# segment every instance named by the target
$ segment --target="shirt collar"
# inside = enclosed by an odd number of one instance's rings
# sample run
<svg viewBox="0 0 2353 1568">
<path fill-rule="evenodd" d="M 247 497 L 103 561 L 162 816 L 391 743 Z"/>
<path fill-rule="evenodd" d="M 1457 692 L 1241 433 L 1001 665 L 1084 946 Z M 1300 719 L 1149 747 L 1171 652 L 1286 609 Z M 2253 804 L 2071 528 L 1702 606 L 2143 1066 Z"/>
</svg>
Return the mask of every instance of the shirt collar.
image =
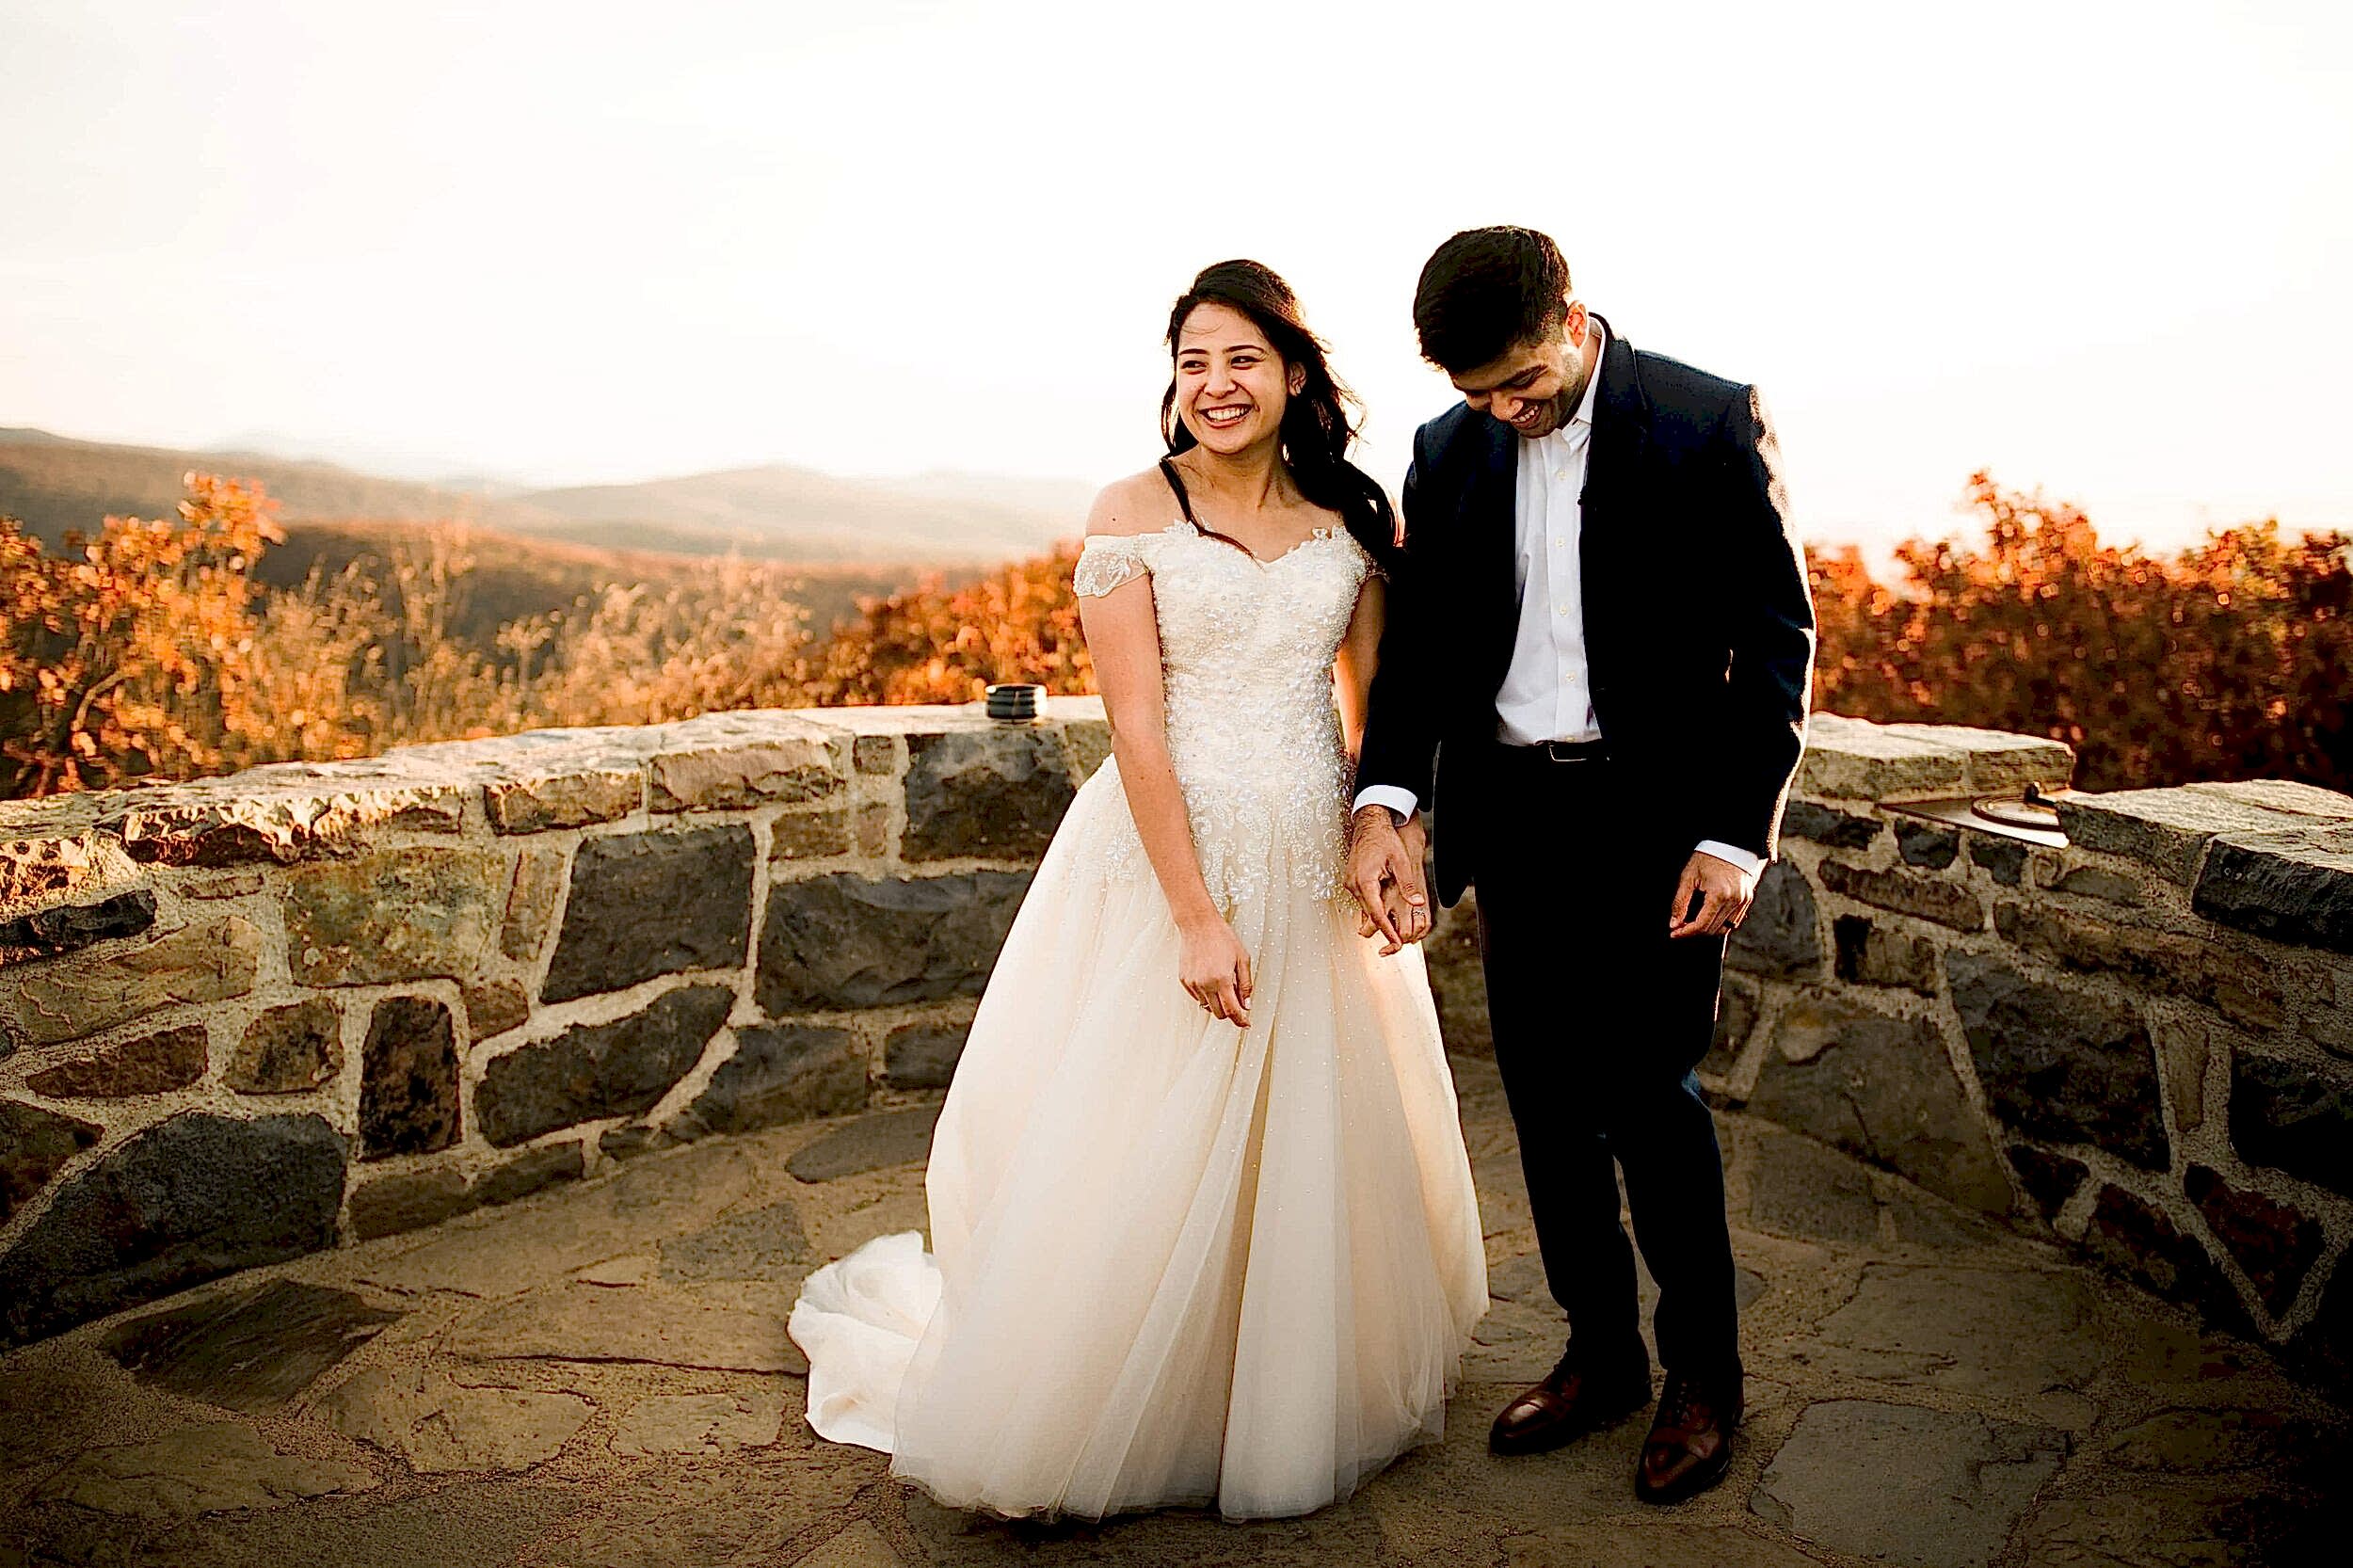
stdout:
<svg viewBox="0 0 2353 1568">
<path fill-rule="evenodd" d="M 1571 423 L 1592 427 L 1603 360 L 1607 347 L 1607 329 L 1598 318 L 1589 312 L 1587 317 L 1589 328 L 1594 336 L 1596 344 L 1593 371 L 1587 383 Z"/>
</svg>

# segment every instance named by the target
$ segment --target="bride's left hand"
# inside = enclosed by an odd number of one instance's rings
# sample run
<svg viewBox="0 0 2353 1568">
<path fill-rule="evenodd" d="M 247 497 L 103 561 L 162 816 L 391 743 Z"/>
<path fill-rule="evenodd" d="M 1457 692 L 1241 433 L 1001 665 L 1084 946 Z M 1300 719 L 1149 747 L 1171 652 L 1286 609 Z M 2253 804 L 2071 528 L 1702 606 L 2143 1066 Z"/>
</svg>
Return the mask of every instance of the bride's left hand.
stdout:
<svg viewBox="0 0 2353 1568">
<path fill-rule="evenodd" d="M 1252 984 L 1249 956 L 1237 936 L 1223 918 L 1210 917 L 1193 922 L 1180 923 L 1179 983 L 1188 994 L 1211 1016 L 1248 1028 L 1248 1005 Z"/>
</svg>

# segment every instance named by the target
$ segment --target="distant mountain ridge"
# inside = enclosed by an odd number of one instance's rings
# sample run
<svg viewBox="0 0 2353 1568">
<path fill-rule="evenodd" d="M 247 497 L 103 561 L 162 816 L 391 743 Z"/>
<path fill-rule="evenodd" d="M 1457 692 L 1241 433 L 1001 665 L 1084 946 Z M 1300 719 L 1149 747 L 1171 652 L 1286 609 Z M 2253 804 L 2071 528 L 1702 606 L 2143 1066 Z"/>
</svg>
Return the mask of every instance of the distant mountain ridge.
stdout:
<svg viewBox="0 0 2353 1568">
<path fill-rule="evenodd" d="M 192 469 L 259 479 L 281 504 L 280 516 L 290 522 L 336 519 L 464 520 L 518 531 L 536 531 L 560 519 L 506 503 L 413 482 L 377 478 L 328 463 L 248 454 L 201 452 L 86 441 L 32 429 L 0 428 L 0 514 L 15 517 L 52 547 L 69 527 L 95 534 L 106 515 L 169 517 L 184 494 L 183 476 Z"/>
<path fill-rule="evenodd" d="M 591 546 L 785 560 L 952 566 L 993 562 L 1032 554 L 1082 528 L 1089 491 L 1078 483 L 937 472 L 902 481 L 846 479 L 788 465 L 767 465 L 629 484 L 584 486 L 496 494 L 370 475 L 334 463 L 250 453 L 200 452 L 85 441 L 34 429 L 0 428 L 0 514 L 16 517 L 51 546 L 74 526 L 94 533 L 106 515 L 168 516 L 182 495 L 182 475 L 193 468 L 258 479 L 280 504 L 285 521 L 464 520 L 496 529 Z"/>
<path fill-rule="evenodd" d="M 958 494 L 953 477 L 931 476 L 910 484 L 842 478 L 787 465 L 764 465 L 633 484 L 587 486 L 524 492 L 513 501 L 562 516 L 564 536 L 604 544 L 650 543 L 649 529 L 664 536 L 658 548 L 695 552 L 694 540 L 708 540 L 707 549 L 762 553 L 780 536 L 793 541 L 792 558 L 802 560 L 994 561 L 1032 554 L 1082 529 L 1089 494 L 1079 485 L 1063 486 L 1059 504 L 972 481 Z"/>
</svg>

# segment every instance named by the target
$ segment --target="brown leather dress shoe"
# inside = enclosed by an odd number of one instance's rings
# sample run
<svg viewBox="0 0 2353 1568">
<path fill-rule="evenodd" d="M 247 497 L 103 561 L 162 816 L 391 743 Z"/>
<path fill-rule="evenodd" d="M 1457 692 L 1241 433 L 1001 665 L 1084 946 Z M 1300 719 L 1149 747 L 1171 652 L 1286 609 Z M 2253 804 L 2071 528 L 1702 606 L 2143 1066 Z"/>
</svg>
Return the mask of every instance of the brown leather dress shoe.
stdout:
<svg viewBox="0 0 2353 1568">
<path fill-rule="evenodd" d="M 1738 1374 L 1705 1381 L 1672 1370 L 1667 1377 L 1657 1417 L 1642 1450 L 1636 1472 L 1636 1494 L 1641 1500 L 1657 1505 L 1680 1502 L 1716 1484 L 1725 1475 L 1731 1457 L 1731 1436 L 1743 1414 L 1742 1380 Z"/>
<path fill-rule="evenodd" d="M 1497 1416 L 1489 1434 L 1492 1452 L 1513 1455 L 1547 1451 L 1647 1405 L 1650 1398 L 1650 1375 L 1647 1360 L 1591 1367 L 1573 1345 L 1547 1377 L 1511 1400 Z"/>
</svg>

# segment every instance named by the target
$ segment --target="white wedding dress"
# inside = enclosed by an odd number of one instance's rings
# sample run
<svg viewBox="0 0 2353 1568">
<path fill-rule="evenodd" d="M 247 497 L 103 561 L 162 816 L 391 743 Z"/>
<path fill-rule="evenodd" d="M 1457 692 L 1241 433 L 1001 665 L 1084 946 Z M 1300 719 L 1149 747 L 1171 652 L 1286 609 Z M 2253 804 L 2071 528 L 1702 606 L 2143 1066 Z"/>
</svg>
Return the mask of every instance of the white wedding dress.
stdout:
<svg viewBox="0 0 2353 1568">
<path fill-rule="evenodd" d="M 1179 521 L 1153 535 L 1089 537 L 1074 574 L 1082 596 L 1150 573 L 1162 650 L 1168 740 L 1206 881 L 1253 960 L 1249 1028 L 1210 1017 L 1177 984 L 1179 933 L 1144 853 L 1114 761 L 1082 786 L 1043 859 L 994 968 L 936 1127 L 926 1176 L 933 1256 L 914 1231 L 879 1238 L 808 1277 L 789 1325 L 809 1361 L 808 1421 L 824 1437 L 891 1452 L 891 1470 L 948 1504 L 1004 1515 L 1088 1516 L 1161 1505 L 1211 1505 L 1230 1518 L 1301 1514 L 1344 1496 L 1406 1448 L 1437 1438 L 1471 1330 L 1487 1306 L 1483 1241 L 1458 1112 L 1419 948 L 1383 958 L 1340 887 L 1349 779 L 1332 692 L 1332 662 L 1372 562 L 1345 530 L 1327 530 L 1269 563 Z"/>
</svg>

